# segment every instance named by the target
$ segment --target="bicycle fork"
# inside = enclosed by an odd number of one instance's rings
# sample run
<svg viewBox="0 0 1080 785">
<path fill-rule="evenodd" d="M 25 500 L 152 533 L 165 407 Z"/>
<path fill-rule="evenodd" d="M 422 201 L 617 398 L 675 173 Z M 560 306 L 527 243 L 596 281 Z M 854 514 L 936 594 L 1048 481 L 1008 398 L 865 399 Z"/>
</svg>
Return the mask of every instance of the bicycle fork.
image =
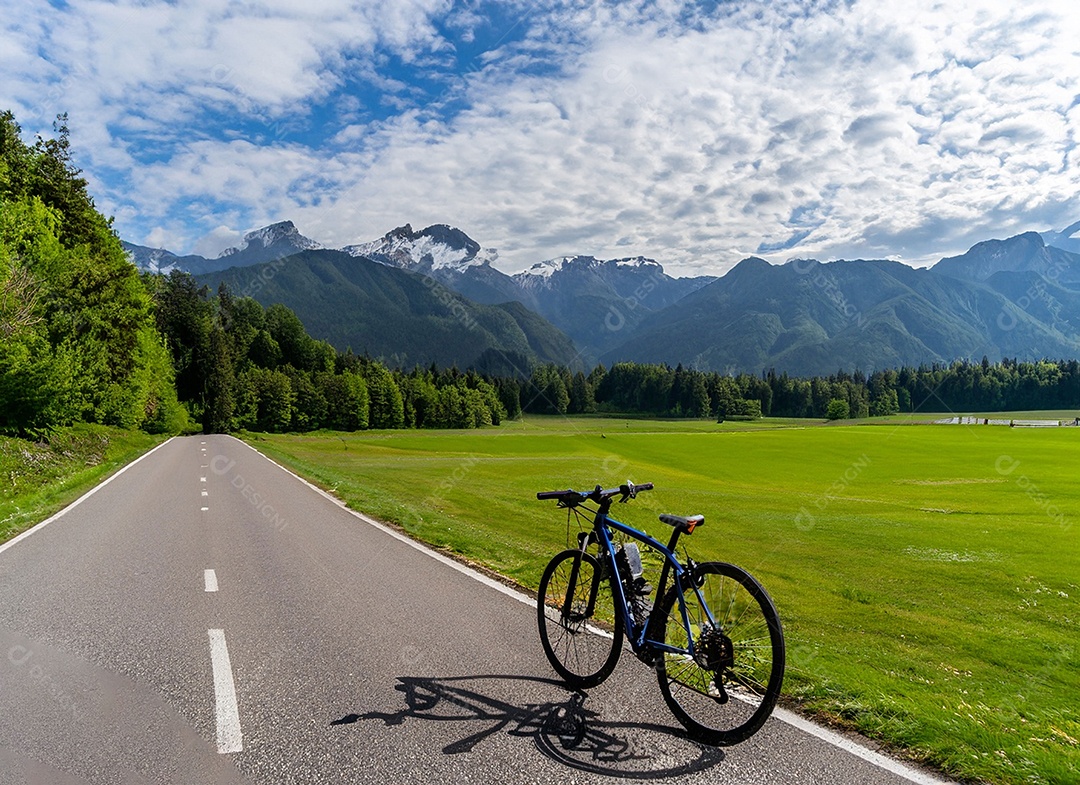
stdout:
<svg viewBox="0 0 1080 785">
<path fill-rule="evenodd" d="M 595 536 L 591 533 L 581 532 L 578 536 L 579 547 L 578 552 L 574 559 L 566 594 L 561 611 L 563 619 L 575 617 L 572 611 L 574 598 L 576 594 L 576 589 L 580 574 L 581 565 L 588 546 L 591 542 L 595 542 Z M 602 578 L 601 570 L 594 570 L 587 604 L 585 610 L 580 614 L 582 618 L 591 618 L 594 612 L 596 600 Z"/>
</svg>

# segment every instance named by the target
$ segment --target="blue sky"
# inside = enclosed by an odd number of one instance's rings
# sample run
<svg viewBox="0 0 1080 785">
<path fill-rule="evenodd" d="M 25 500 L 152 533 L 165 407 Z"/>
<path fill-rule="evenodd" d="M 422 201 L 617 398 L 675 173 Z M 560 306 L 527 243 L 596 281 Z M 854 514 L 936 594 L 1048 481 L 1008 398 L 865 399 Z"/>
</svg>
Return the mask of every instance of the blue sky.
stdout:
<svg viewBox="0 0 1080 785">
<path fill-rule="evenodd" d="M 509 273 L 558 255 L 651 256 L 677 274 L 720 273 L 754 252 L 778 263 L 791 258 L 894 258 L 921 266 L 990 238 L 1065 227 L 1080 219 L 1080 10 L 1066 2 L 783 2 L 453 3 L 440 0 L 309 0 L 135 2 L 8 0 L 0 31 L 0 107 L 12 109 L 28 135 L 49 132 L 54 115 L 68 111 L 74 151 L 102 211 L 113 215 L 124 240 L 213 256 L 255 227 L 290 218 L 304 234 L 331 247 L 370 240 L 401 224 L 450 223 L 500 254 L 496 264 Z"/>
</svg>

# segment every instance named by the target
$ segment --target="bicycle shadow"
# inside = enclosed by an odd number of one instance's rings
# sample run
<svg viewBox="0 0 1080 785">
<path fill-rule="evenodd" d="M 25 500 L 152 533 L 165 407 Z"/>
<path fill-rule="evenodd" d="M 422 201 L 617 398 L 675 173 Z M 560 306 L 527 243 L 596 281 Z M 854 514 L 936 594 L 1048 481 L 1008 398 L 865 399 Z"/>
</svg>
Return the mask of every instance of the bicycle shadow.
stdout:
<svg viewBox="0 0 1080 785">
<path fill-rule="evenodd" d="M 484 727 L 442 748 L 445 755 L 469 753 L 484 740 L 504 730 L 509 736 L 532 738 L 542 754 L 563 765 L 588 772 L 628 779 L 648 779 L 680 776 L 709 769 L 725 759 L 722 750 L 696 742 L 678 729 L 647 723 L 606 720 L 598 712 L 585 707 L 588 693 L 569 690 L 563 683 L 547 678 L 503 675 L 482 675 L 438 678 L 399 677 L 395 689 L 404 694 L 406 708 L 395 713 L 375 712 L 347 715 L 329 724 L 342 725 L 367 720 L 382 720 L 387 727 L 400 725 L 408 719 L 461 724 L 484 723 Z M 494 696 L 498 689 L 484 690 L 475 683 L 494 680 L 551 685 L 568 694 L 567 700 L 519 704 Z"/>
</svg>

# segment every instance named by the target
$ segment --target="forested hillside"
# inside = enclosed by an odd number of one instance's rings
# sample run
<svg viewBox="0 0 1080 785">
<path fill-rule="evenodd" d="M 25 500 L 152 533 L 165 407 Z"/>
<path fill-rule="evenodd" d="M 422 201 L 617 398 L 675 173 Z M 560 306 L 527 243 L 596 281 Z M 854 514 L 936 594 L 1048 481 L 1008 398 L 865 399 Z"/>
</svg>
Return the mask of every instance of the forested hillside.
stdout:
<svg viewBox="0 0 1080 785">
<path fill-rule="evenodd" d="M 234 297 L 223 283 L 215 296 L 187 273 L 173 271 L 168 277 L 152 276 L 158 325 L 172 352 L 179 398 L 199 418 L 208 433 L 242 429 L 277 432 L 327 428 L 350 431 L 371 428 L 432 427 L 475 427 L 499 423 L 507 412 L 519 412 L 517 384 L 508 386 L 505 402 L 496 386 L 474 373 L 415 371 L 408 375 L 392 371 L 378 361 L 338 351 L 328 343 L 311 338 L 295 313 L 279 303 L 266 308 L 250 297 Z"/>
<path fill-rule="evenodd" d="M 442 367 L 477 367 L 480 356 L 492 352 L 520 355 L 528 360 L 523 370 L 536 363 L 572 364 L 579 354 L 570 340 L 554 326 L 517 303 L 479 305 L 425 276 L 332 250 L 307 250 L 275 261 L 200 275 L 196 280 L 215 289 L 223 282 L 234 292 L 246 292 L 265 305 L 283 303 L 295 312 L 310 332 L 340 349 L 382 358 L 391 365 L 407 368 L 436 364 Z"/>
<path fill-rule="evenodd" d="M 12 113 L 4 112 L 0 124 L 0 434 L 41 437 L 60 427 L 86 421 L 158 433 L 177 433 L 199 423 L 207 433 L 247 428 L 268 431 L 413 427 L 479 427 L 519 412 L 519 385 L 511 381 L 492 383 L 473 373 L 419 371 L 406 375 L 311 338 L 293 311 L 278 303 L 265 308 L 250 297 L 234 297 L 224 285 L 215 294 L 185 273 L 140 275 L 127 257 L 108 220 L 99 213 L 71 156 L 64 117 L 58 118 L 55 138 L 25 143 Z"/>
</svg>

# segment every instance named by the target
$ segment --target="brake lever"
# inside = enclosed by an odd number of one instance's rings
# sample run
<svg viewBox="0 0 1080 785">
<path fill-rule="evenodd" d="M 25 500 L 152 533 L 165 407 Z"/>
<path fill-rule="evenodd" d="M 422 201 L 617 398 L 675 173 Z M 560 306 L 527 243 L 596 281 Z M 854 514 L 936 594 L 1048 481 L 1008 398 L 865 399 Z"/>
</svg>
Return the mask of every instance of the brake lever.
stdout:
<svg viewBox="0 0 1080 785">
<path fill-rule="evenodd" d="M 626 484 L 621 486 L 622 495 L 618 502 L 625 503 L 632 499 L 636 498 L 636 489 L 633 483 L 628 480 Z"/>
</svg>

